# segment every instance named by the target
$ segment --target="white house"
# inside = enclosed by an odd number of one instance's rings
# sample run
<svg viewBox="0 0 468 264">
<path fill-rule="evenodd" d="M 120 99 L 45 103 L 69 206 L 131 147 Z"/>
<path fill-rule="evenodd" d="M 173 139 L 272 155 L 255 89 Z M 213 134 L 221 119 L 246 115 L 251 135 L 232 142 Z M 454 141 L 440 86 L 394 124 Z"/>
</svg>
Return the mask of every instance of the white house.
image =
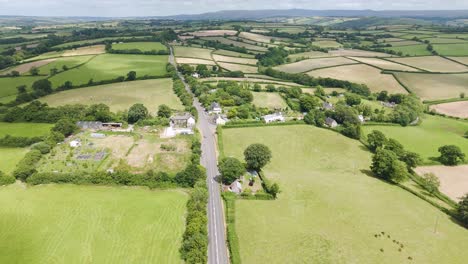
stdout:
<svg viewBox="0 0 468 264">
<path fill-rule="evenodd" d="M 215 102 L 213 102 L 210 106 L 210 110 L 209 112 L 211 113 L 218 114 L 222 113 L 222 109 L 219 103 Z"/>
<path fill-rule="evenodd" d="M 81 146 L 81 142 L 78 140 L 73 140 L 69 143 L 70 147 L 75 148 Z"/>
<path fill-rule="evenodd" d="M 365 121 L 365 119 L 363 115 L 358 115 L 358 118 L 361 123 L 364 123 Z"/>
<path fill-rule="evenodd" d="M 285 120 L 285 119 L 281 113 L 273 113 L 275 114 L 266 115 L 261 118 L 266 122 L 264 123 L 279 122 L 284 122 Z"/>
<path fill-rule="evenodd" d="M 221 115 L 216 115 L 215 121 L 216 125 L 225 125 L 229 120 L 225 117 L 224 117 Z"/>
<path fill-rule="evenodd" d="M 338 126 L 338 124 L 333 118 L 327 117 L 325 120 L 326 125 L 332 128 L 334 128 Z"/>
<path fill-rule="evenodd" d="M 238 194 L 242 193 L 242 186 L 240 182 L 238 181 L 240 180 L 235 180 L 229 187 L 229 189 L 230 191 Z"/>
<path fill-rule="evenodd" d="M 181 115 L 175 115 L 170 118 L 170 123 L 171 127 L 178 128 L 191 128 L 195 126 L 196 122 L 195 118 L 190 114 L 189 113 L 185 113 Z"/>
</svg>

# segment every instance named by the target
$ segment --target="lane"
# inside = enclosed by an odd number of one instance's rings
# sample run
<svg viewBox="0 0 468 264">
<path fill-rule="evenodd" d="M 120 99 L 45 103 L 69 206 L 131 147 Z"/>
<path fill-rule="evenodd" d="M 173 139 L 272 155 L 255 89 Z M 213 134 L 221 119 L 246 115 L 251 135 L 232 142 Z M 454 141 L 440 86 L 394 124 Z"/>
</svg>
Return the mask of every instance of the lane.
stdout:
<svg viewBox="0 0 468 264">
<path fill-rule="evenodd" d="M 209 198 L 207 211 L 208 217 L 208 234 L 209 238 L 208 253 L 208 263 L 217 264 L 222 264 L 229 263 L 228 253 L 226 243 L 225 225 L 224 218 L 224 211 L 220 193 L 220 185 L 215 179 L 218 174 L 216 144 L 216 138 L 215 133 L 217 127 L 209 122 L 209 117 L 199 102 L 197 98 L 195 98 L 193 104 L 198 112 L 198 122 L 197 126 L 202 136 L 201 144 L 202 150 L 201 164 L 206 168 L 207 174 L 207 183 L 209 194 Z M 191 93 L 190 89 L 183 76 L 183 75 L 178 72 L 178 76 L 184 83 L 186 90 Z M 172 48 L 170 48 L 171 53 L 169 59 L 170 63 L 176 66 Z"/>
</svg>

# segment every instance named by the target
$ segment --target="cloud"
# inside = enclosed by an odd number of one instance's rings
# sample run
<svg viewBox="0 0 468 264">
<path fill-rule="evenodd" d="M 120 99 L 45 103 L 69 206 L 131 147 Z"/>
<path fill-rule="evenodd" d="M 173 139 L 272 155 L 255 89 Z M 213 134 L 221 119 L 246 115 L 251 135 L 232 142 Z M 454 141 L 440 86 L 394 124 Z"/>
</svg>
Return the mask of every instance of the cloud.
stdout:
<svg viewBox="0 0 468 264">
<path fill-rule="evenodd" d="M 196 1 L 182 0 L 82 0 L 0 0 L 0 15 L 30 15 L 53 16 L 159 16 L 181 14 L 192 14 L 225 10 L 270 9 L 281 9 L 300 8 L 320 10 L 321 9 L 363 9 L 386 10 L 395 10 L 460 9 L 468 9 L 468 1 L 464 0 L 395 0 L 391 1 L 385 0 L 318 0 L 314 1 L 306 0 L 284 0 L 280 1 L 262 0 L 202 0 Z"/>
</svg>

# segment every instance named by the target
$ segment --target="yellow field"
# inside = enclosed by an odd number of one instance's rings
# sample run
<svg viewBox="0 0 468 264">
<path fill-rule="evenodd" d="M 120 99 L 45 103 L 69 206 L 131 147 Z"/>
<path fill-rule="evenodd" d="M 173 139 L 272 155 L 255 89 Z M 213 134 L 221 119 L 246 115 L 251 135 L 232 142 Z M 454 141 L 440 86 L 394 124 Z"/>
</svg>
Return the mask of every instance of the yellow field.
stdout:
<svg viewBox="0 0 468 264">
<path fill-rule="evenodd" d="M 213 54 L 213 59 L 218 62 L 222 62 L 235 63 L 241 64 L 256 65 L 258 61 L 256 59 L 244 58 L 235 57 L 225 56 L 221 55 Z"/>
<path fill-rule="evenodd" d="M 458 102 L 453 102 L 434 105 L 430 105 L 430 109 L 434 109 L 436 112 L 451 116 L 463 118 L 468 118 L 468 101 L 460 101 Z"/>
<path fill-rule="evenodd" d="M 280 71 L 291 73 L 298 73 L 305 72 L 320 68 L 336 66 L 350 64 L 355 64 L 358 62 L 342 57 L 334 57 L 330 58 L 319 58 L 303 60 L 302 61 L 281 65 L 274 68 Z"/>
<path fill-rule="evenodd" d="M 230 63 L 218 62 L 218 64 L 220 67 L 230 71 L 241 71 L 245 73 L 257 73 L 257 67 Z"/>
<path fill-rule="evenodd" d="M 362 57 L 349 57 L 360 62 L 374 66 L 378 68 L 387 70 L 408 71 L 421 71 L 419 70 L 411 67 L 396 63 L 381 59 L 376 58 Z"/>
<path fill-rule="evenodd" d="M 391 58 L 390 60 L 429 71 L 434 72 L 464 72 L 468 71 L 468 67 L 452 61 L 443 58 L 438 56 L 421 56 L 423 57 L 418 57 L 396 58 Z"/>
</svg>

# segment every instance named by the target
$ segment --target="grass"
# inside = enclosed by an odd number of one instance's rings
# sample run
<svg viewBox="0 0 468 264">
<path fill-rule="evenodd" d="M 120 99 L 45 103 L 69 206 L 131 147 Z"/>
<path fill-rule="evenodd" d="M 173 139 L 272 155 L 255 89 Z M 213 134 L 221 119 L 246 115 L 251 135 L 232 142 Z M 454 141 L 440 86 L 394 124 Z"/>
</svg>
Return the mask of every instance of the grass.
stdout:
<svg viewBox="0 0 468 264">
<path fill-rule="evenodd" d="M 283 109 L 287 107 L 286 103 L 283 99 L 278 93 L 262 92 L 252 92 L 253 94 L 253 104 L 257 106 L 258 107 L 265 107 L 271 109 Z"/>
<path fill-rule="evenodd" d="M 216 63 L 222 68 L 227 70 L 230 71 L 241 71 L 245 73 L 256 73 L 258 72 L 258 68 L 255 66 L 251 66 L 240 64 L 229 63 L 221 62 Z"/>
<path fill-rule="evenodd" d="M 157 42 L 130 42 L 128 43 L 122 43 L 114 44 L 112 45 L 112 49 L 117 50 L 123 50 L 138 49 L 144 52 L 146 51 L 150 51 L 157 50 L 155 51 L 163 50 L 167 50 L 167 47 L 162 44 L 163 43 Z"/>
<path fill-rule="evenodd" d="M 199 48 L 194 47 L 174 46 L 174 53 L 176 57 L 196 58 L 201 59 L 208 60 L 212 60 L 211 53 L 214 50 Z"/>
<path fill-rule="evenodd" d="M 213 59 L 218 62 L 223 62 L 234 63 L 251 65 L 255 66 L 256 65 L 258 61 L 256 59 L 244 58 L 235 57 L 219 55 L 217 54 L 213 54 Z"/>
<path fill-rule="evenodd" d="M 445 145 L 458 145 L 467 156 L 468 154 L 468 140 L 464 138 L 464 134 L 468 129 L 468 122 L 461 121 L 437 116 L 429 116 L 429 115 L 422 119 L 422 123 L 417 126 L 404 127 L 396 126 L 363 126 L 363 133 L 366 135 L 373 130 L 379 130 L 384 133 L 387 137 L 394 138 L 404 145 L 407 150 L 418 153 L 426 163 L 434 163 L 433 158 L 437 157 L 441 154 L 437 151 L 439 147 Z"/>
<path fill-rule="evenodd" d="M 216 41 L 218 41 L 221 43 L 228 45 L 232 45 L 238 47 L 244 47 L 249 50 L 258 51 L 266 51 L 267 49 L 267 47 L 263 47 L 259 45 L 255 45 L 237 41 L 221 37 L 206 37 L 202 39 L 204 39 Z"/>
<path fill-rule="evenodd" d="M 100 103 L 104 103 L 110 107 L 111 111 L 121 111 L 127 109 L 136 102 L 143 103 L 153 115 L 156 112 L 159 105 L 165 104 L 174 109 L 184 109 L 179 99 L 172 90 L 172 79 L 156 79 L 154 80 L 147 80 L 109 84 L 85 88 L 74 89 L 53 94 L 40 99 L 51 106 L 56 106 L 68 104 L 84 104 L 88 105 Z"/>
<path fill-rule="evenodd" d="M 433 46 L 435 51 L 436 50 L 440 55 L 449 56 L 468 56 L 468 43 L 459 43 L 457 44 L 434 44 Z"/>
<path fill-rule="evenodd" d="M 226 156 L 243 157 L 243 151 L 250 143 L 265 143 L 272 151 L 273 156 L 272 161 L 264 170 L 267 177 L 279 183 L 282 191 L 276 201 L 236 200 L 236 228 L 239 239 L 241 259 L 244 263 L 400 263 L 409 262 L 408 257 L 412 257 L 414 263 L 463 263 L 468 256 L 468 252 L 459 250 L 458 245 L 468 245 L 468 231 L 455 223 L 447 216 L 431 205 L 403 189 L 366 175 L 370 165 L 371 156 L 359 142 L 344 137 L 331 131 L 310 126 L 294 126 L 228 129 L 223 129 L 223 140 Z M 400 253 L 392 238 L 404 244 L 404 249 Z M 392 237 L 373 237 L 381 231 Z M 434 224 L 438 220 L 437 233 L 434 233 Z"/>
<path fill-rule="evenodd" d="M 212 53 L 215 54 L 227 56 L 234 57 L 245 58 L 249 58 L 254 59 L 255 57 L 254 55 L 241 53 L 232 51 L 224 50 L 217 50 Z"/>
<path fill-rule="evenodd" d="M 6 135 L 10 135 L 20 137 L 27 137 L 42 136 L 48 134 L 48 133 L 53 125 L 49 124 L 41 123 L 10 123 L 0 122 L 0 138 Z"/>
<path fill-rule="evenodd" d="M 468 67 L 444 58 L 437 56 L 424 56 L 422 57 L 417 57 L 395 58 L 391 58 L 390 60 L 400 63 L 428 71 L 433 72 L 464 72 L 468 71 Z"/>
<path fill-rule="evenodd" d="M 423 44 L 419 45 L 402 46 L 396 47 L 388 47 L 384 49 L 391 50 L 392 50 L 396 52 L 400 52 L 400 51 L 404 54 L 402 55 L 416 56 L 431 55 L 431 51 L 430 53 L 426 48 L 427 48 L 427 45 Z"/>
<path fill-rule="evenodd" d="M 318 40 L 320 41 L 316 41 L 312 42 L 312 45 L 318 46 L 322 48 L 338 48 L 342 46 L 341 44 L 335 41 L 331 40 Z"/>
<path fill-rule="evenodd" d="M 145 75 L 156 76 L 161 76 L 166 74 L 166 65 L 168 60 L 168 56 L 142 55 L 131 55 L 103 54 L 96 57 L 87 63 L 77 68 L 56 75 L 51 78 L 50 79 L 54 87 L 61 85 L 67 81 L 71 81 L 75 85 L 86 84 L 91 78 L 95 81 L 114 79 L 120 76 L 126 76 L 129 71 L 136 71 L 137 77 L 141 77 Z"/>
<path fill-rule="evenodd" d="M 330 56 L 330 54 L 328 53 L 317 51 L 311 51 L 307 52 L 291 54 L 287 57 L 290 58 L 292 62 L 296 61 L 298 59 L 307 58 L 326 57 Z"/>
<path fill-rule="evenodd" d="M 79 65 L 83 64 L 90 60 L 94 57 L 93 55 L 89 55 L 87 56 L 78 56 L 59 58 L 54 61 L 47 64 L 43 66 L 39 67 L 39 70 L 40 74 L 50 74 L 50 70 L 54 68 L 55 68 L 60 71 L 59 72 L 63 71 L 61 67 L 66 66 L 69 68 L 75 67 Z"/>
<path fill-rule="evenodd" d="M 2 216 L 0 223 L 1 248 L 0 263 L 7 263 L 115 263 L 181 263 L 179 250 L 184 229 L 184 217 L 187 195 L 179 190 L 157 190 L 153 191 L 143 188 L 131 188 L 63 185 L 46 185 L 30 187 L 15 184 L 0 188 L 0 198 L 3 202 L 0 212 Z"/>
<path fill-rule="evenodd" d="M 55 46 L 52 48 L 64 48 L 71 47 L 77 45 L 93 44 L 101 42 L 108 40 L 119 39 L 131 39 L 135 38 L 136 39 L 141 38 L 145 38 L 148 36 L 143 36 L 127 37 L 123 37 L 119 36 L 121 37 L 109 37 L 101 38 L 86 40 L 71 42 L 66 43 Z"/>
<path fill-rule="evenodd" d="M 418 69 L 407 66 L 389 61 L 377 58 L 356 57 L 350 57 L 353 59 L 363 63 L 368 64 L 381 69 L 386 70 L 409 71 L 419 71 Z"/>
<path fill-rule="evenodd" d="M 282 65 L 275 67 L 275 69 L 281 71 L 289 73 L 300 73 L 310 71 L 316 69 L 328 67 L 338 66 L 350 64 L 355 64 L 359 62 L 346 58 L 342 57 L 332 57 L 330 58 L 319 58 L 303 60 L 301 61 Z"/>
<path fill-rule="evenodd" d="M 0 154 L 1 158 L 0 167 L 0 171 L 9 174 L 13 172 L 15 168 L 18 163 L 24 156 L 28 151 L 28 149 L 26 148 L 0 148 Z"/>
<path fill-rule="evenodd" d="M 0 78 L 0 99 L 4 97 L 12 96 L 17 94 L 17 87 L 22 85 L 26 85 L 29 89 L 31 87 L 32 83 L 40 79 L 44 79 L 46 77 L 42 76 L 35 76 L 33 77 L 10 77 Z"/>
</svg>

